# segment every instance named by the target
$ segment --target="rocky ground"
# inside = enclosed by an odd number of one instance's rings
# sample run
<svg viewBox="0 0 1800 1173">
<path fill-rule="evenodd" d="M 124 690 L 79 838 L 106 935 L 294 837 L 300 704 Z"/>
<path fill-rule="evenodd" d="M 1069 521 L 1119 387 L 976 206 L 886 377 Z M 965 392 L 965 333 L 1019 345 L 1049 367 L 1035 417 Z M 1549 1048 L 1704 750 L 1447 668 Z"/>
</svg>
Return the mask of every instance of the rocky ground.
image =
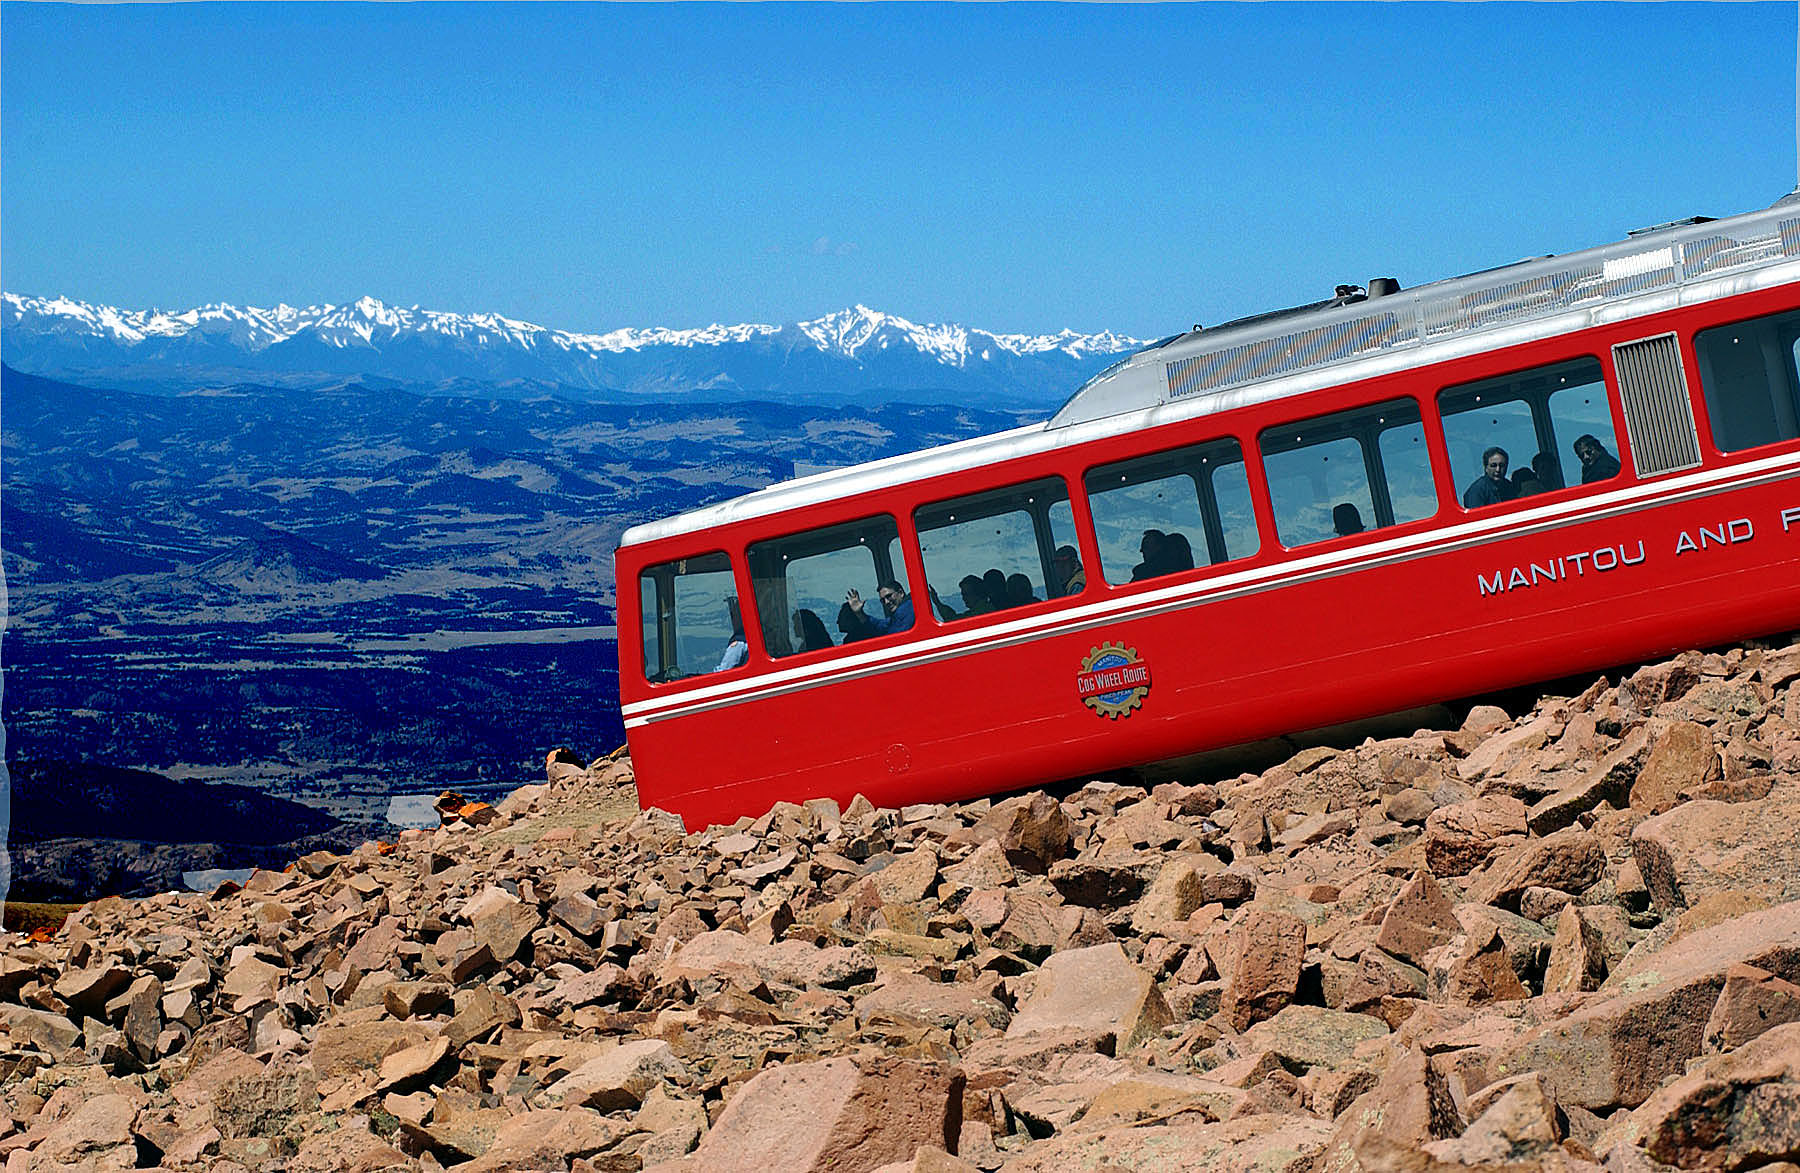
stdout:
<svg viewBox="0 0 1800 1173">
<path fill-rule="evenodd" d="M 1800 642 L 1681 656 L 1516 715 L 1478 707 L 1460 729 L 1301 753 L 1279 767 L 1215 784 L 1112 785 L 902 811 L 818 801 L 695 834 L 631 801 L 629 760 L 550 755 L 546 780 L 493 807 L 447 803 L 444 827 L 256 873 L 242 890 L 91 903 L 53 935 L 0 937 L 0 1148 L 7 1173 L 44 1170 L 909 1170 L 1331 1170 L 1800 1170 Z"/>
</svg>

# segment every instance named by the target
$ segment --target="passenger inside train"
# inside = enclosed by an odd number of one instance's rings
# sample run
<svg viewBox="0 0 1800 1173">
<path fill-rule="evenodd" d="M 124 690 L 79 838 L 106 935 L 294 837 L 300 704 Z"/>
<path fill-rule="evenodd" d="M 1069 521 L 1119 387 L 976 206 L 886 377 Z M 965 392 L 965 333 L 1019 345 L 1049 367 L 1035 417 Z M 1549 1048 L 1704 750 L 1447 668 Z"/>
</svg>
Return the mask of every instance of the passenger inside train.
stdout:
<svg viewBox="0 0 1800 1173">
<path fill-rule="evenodd" d="M 717 672 L 741 666 L 748 661 L 748 645 L 739 603 L 736 597 L 727 597 L 726 602 L 727 615 L 730 631 L 726 646 L 719 661 L 712 671 Z"/>
<path fill-rule="evenodd" d="M 1074 546 L 1064 545 L 1057 548 L 1053 556 L 1053 566 L 1056 578 L 1057 588 L 1056 593 L 1065 597 L 1081 593 L 1086 588 L 1086 572 L 1080 562 L 1078 552 Z"/>
<path fill-rule="evenodd" d="M 1491 446 L 1484 450 L 1481 457 L 1482 475 L 1466 489 L 1463 495 L 1463 504 L 1470 509 L 1485 507 L 1509 501 L 1519 496 L 1518 490 L 1507 477 L 1507 471 L 1510 461 L 1506 450 L 1497 446 Z"/>
<path fill-rule="evenodd" d="M 1621 465 L 1617 458 L 1608 452 L 1597 438 L 1590 434 L 1584 434 L 1573 441 L 1573 449 L 1582 467 L 1581 484 L 1587 484 L 1612 478 L 1620 473 Z"/>
<path fill-rule="evenodd" d="M 1332 513 L 1335 532 L 1340 536 L 1348 536 L 1364 532 L 1365 526 L 1360 512 L 1354 503 L 1344 502 L 1335 506 Z"/>
<path fill-rule="evenodd" d="M 959 617 L 970 617 L 991 612 L 994 608 L 989 600 L 983 579 L 979 575 L 970 574 L 963 577 L 958 584 L 965 611 Z"/>
<path fill-rule="evenodd" d="M 985 592 L 989 600 L 989 610 L 994 612 L 1008 607 L 1008 593 L 1005 573 L 997 568 L 989 568 L 982 577 Z"/>
<path fill-rule="evenodd" d="M 1130 580 L 1135 582 L 1195 568 L 1191 543 L 1181 532 L 1166 532 L 1149 528 L 1143 532 L 1140 547 L 1141 562 L 1133 567 Z"/>
<path fill-rule="evenodd" d="M 797 650 L 802 652 L 813 651 L 832 647 L 834 644 L 820 616 L 814 610 L 802 608 L 794 613 L 794 632 L 797 642 Z"/>
<path fill-rule="evenodd" d="M 902 585 L 893 581 L 886 581 L 878 587 L 877 594 L 882 610 L 881 614 L 870 614 L 859 591 L 854 588 L 847 589 L 845 606 L 868 632 L 868 636 L 891 634 L 911 629 L 915 621 L 914 604 Z"/>
<path fill-rule="evenodd" d="M 1532 459 L 1532 472 L 1541 487 L 1539 491 L 1547 491 L 1564 488 L 1559 461 L 1552 452 L 1539 451 Z"/>
</svg>

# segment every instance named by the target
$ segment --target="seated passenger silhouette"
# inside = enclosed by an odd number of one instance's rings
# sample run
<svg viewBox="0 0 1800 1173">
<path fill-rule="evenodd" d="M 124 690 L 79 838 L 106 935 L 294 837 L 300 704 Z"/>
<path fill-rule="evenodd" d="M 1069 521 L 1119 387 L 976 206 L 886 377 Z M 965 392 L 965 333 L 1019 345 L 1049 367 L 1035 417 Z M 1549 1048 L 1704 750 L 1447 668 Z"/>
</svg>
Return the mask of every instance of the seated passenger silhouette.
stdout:
<svg viewBox="0 0 1800 1173">
<path fill-rule="evenodd" d="M 840 606 L 835 625 L 843 635 L 843 644 L 871 638 L 878 633 L 870 627 L 860 609 L 853 609 L 847 601 Z"/>
<path fill-rule="evenodd" d="M 941 598 L 933 585 L 927 583 L 927 589 L 932 607 L 939 619 L 946 621 L 962 617 L 952 607 Z"/>
<path fill-rule="evenodd" d="M 958 584 L 965 610 L 961 618 L 988 613 L 995 609 L 987 593 L 986 585 L 981 577 L 972 574 L 963 577 Z"/>
<path fill-rule="evenodd" d="M 1537 494 L 1543 492 L 1543 485 L 1532 468 L 1520 468 L 1513 473 L 1511 480 L 1516 498 Z"/>
<path fill-rule="evenodd" d="M 1063 596 L 1071 596 L 1082 592 L 1086 585 L 1085 568 L 1080 564 L 1078 552 L 1074 546 L 1064 545 L 1057 548 L 1053 556 L 1054 581 L 1057 585 L 1057 593 Z"/>
<path fill-rule="evenodd" d="M 1162 568 L 1165 556 L 1166 534 L 1157 529 L 1148 529 L 1143 532 L 1140 544 L 1141 562 L 1133 567 L 1130 580 L 1134 582 L 1145 580 L 1165 572 Z"/>
<path fill-rule="evenodd" d="M 1610 479 L 1620 474 L 1621 466 L 1619 460 L 1607 451 L 1597 438 L 1590 434 L 1582 434 L 1573 443 L 1573 449 L 1582 466 L 1581 484 L 1587 484 Z"/>
<path fill-rule="evenodd" d="M 1007 577 L 1007 606 L 1020 606 L 1038 601 L 1035 597 L 1029 577 L 1021 573 L 1016 573 Z"/>
<path fill-rule="evenodd" d="M 1468 487 L 1463 496 L 1463 505 L 1471 509 L 1484 507 L 1512 500 L 1518 495 L 1517 490 L 1507 476 L 1509 457 L 1503 448 L 1496 446 L 1485 449 L 1482 455 L 1482 475 Z"/>
<path fill-rule="evenodd" d="M 1549 452 L 1539 452 L 1533 457 L 1531 465 L 1532 471 L 1541 488 L 1537 491 L 1548 491 L 1564 487 L 1559 464 L 1554 455 Z"/>
<path fill-rule="evenodd" d="M 1359 510 L 1353 503 L 1344 502 L 1335 506 L 1332 513 L 1334 529 L 1338 536 L 1347 536 L 1364 532 L 1365 526 Z"/>
<path fill-rule="evenodd" d="M 835 646 L 823 622 L 816 612 L 809 609 L 800 609 L 794 613 L 794 634 L 796 638 L 796 651 L 803 652 L 813 651 Z"/>
<path fill-rule="evenodd" d="M 984 588 L 990 603 L 990 609 L 996 611 L 1003 609 L 1008 606 L 1008 593 L 1005 574 L 997 568 L 991 568 L 983 574 Z"/>
<path fill-rule="evenodd" d="M 1163 568 L 1161 573 L 1171 573 L 1194 569 L 1195 563 L 1191 546 L 1188 539 L 1180 531 L 1166 533 L 1163 554 Z"/>
</svg>

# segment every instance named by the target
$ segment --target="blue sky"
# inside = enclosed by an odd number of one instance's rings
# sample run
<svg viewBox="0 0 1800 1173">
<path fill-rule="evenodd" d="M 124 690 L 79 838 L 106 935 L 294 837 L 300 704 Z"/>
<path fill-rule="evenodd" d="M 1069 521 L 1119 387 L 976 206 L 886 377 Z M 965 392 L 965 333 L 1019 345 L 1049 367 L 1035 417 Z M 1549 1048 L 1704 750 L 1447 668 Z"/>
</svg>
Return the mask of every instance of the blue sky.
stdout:
<svg viewBox="0 0 1800 1173">
<path fill-rule="evenodd" d="M 1329 295 L 1332 284 L 1394 274 L 1406 285 L 1620 238 L 1628 228 L 1698 213 L 1722 215 L 1765 206 L 1796 185 L 1794 4 L 1246 4 L 1242 5 L 332 4 L 47 5 L 0 4 L 0 283 L 9 291 L 131 306 L 345 302 L 362 295 L 453 311 L 490 310 L 568 330 L 796 319 L 859 303 L 911 318 L 1025 332 L 1114 329 L 1144 337 Z"/>
</svg>

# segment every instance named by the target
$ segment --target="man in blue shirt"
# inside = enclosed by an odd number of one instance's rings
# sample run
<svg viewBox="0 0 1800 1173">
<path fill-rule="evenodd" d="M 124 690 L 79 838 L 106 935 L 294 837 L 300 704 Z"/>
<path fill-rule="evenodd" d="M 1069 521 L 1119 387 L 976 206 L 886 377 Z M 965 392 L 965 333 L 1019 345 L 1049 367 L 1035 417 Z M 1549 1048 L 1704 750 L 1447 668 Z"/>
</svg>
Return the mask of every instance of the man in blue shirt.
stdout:
<svg viewBox="0 0 1800 1173">
<path fill-rule="evenodd" d="M 884 613 L 879 615 L 869 614 L 864 609 L 864 602 L 858 591 L 853 588 L 847 591 L 846 601 L 851 611 L 861 618 L 872 635 L 883 635 L 909 630 L 915 622 L 914 605 L 903 586 L 889 580 L 879 585 L 877 593 Z"/>
<path fill-rule="evenodd" d="M 1518 494 L 1518 490 L 1506 476 L 1510 458 L 1503 448 L 1497 446 L 1487 448 L 1482 455 L 1483 475 L 1467 488 L 1463 496 L 1463 505 L 1471 509 L 1489 506 L 1514 499 Z"/>
</svg>

